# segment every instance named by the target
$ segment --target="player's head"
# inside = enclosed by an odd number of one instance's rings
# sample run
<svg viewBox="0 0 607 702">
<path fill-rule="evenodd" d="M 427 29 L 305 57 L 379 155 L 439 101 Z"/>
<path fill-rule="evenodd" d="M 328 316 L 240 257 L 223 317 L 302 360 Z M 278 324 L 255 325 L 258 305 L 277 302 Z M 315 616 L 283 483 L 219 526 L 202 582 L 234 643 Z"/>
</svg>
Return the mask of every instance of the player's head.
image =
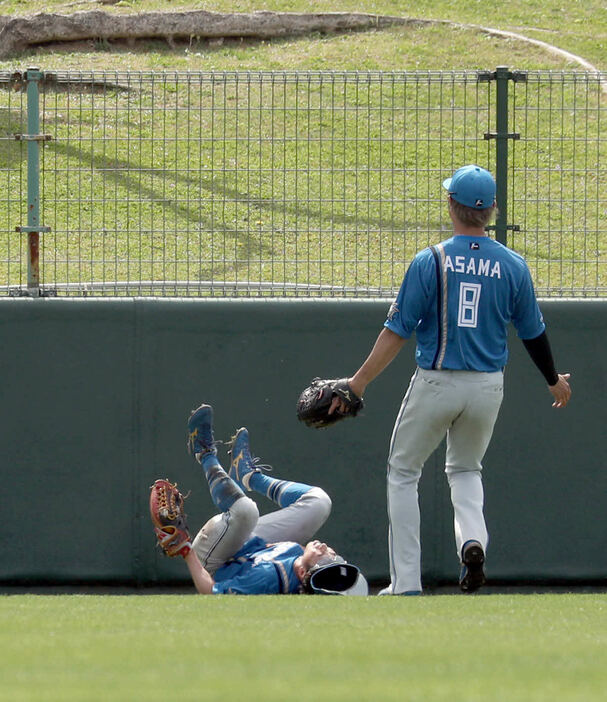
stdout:
<svg viewBox="0 0 607 702">
<path fill-rule="evenodd" d="M 489 222 L 495 212 L 496 183 L 490 172 L 476 165 L 472 164 L 459 168 L 452 176 L 443 182 L 443 187 L 449 192 L 450 211 L 460 222 L 466 225 L 476 227 L 483 227 Z"/>
<path fill-rule="evenodd" d="M 311 541 L 306 546 L 303 554 L 296 565 L 296 572 L 302 583 L 303 591 L 309 594 L 366 595 L 368 594 L 368 586 L 364 577 L 358 568 L 352 564 L 348 563 L 330 547 L 319 541 Z"/>
</svg>

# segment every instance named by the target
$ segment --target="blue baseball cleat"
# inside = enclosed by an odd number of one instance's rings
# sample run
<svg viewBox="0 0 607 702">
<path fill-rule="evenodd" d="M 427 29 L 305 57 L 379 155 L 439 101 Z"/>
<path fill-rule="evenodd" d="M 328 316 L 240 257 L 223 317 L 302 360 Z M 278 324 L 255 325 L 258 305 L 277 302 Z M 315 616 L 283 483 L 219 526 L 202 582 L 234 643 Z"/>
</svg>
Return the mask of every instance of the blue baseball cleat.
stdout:
<svg viewBox="0 0 607 702">
<path fill-rule="evenodd" d="M 252 489 L 249 485 L 251 475 L 256 472 L 262 472 L 258 457 L 252 457 L 250 450 L 248 430 L 242 426 L 231 439 L 231 447 L 229 451 L 232 458 L 229 470 L 229 475 L 242 489 L 250 492 Z"/>
<path fill-rule="evenodd" d="M 467 541 L 462 548 L 462 563 L 459 581 L 460 589 L 466 593 L 472 593 L 479 589 L 485 582 L 484 563 L 485 557 L 483 549 L 479 542 L 475 541 Z"/>
<path fill-rule="evenodd" d="M 188 451 L 200 461 L 207 454 L 217 455 L 217 451 L 213 433 L 213 410 L 211 406 L 207 404 L 203 404 L 192 412 L 188 421 L 188 439 L 187 443 Z"/>
</svg>

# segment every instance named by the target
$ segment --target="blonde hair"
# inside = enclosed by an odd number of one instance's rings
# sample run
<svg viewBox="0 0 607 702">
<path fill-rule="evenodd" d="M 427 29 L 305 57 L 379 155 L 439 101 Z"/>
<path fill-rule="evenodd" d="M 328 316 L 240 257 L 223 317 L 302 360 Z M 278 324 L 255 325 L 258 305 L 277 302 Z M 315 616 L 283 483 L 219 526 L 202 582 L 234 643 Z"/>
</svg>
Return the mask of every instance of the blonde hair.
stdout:
<svg viewBox="0 0 607 702">
<path fill-rule="evenodd" d="M 493 218 L 497 211 L 496 205 L 492 205 L 491 207 L 478 210 L 461 204 L 451 197 L 450 204 L 454 215 L 463 225 L 474 227 L 485 227 Z"/>
</svg>

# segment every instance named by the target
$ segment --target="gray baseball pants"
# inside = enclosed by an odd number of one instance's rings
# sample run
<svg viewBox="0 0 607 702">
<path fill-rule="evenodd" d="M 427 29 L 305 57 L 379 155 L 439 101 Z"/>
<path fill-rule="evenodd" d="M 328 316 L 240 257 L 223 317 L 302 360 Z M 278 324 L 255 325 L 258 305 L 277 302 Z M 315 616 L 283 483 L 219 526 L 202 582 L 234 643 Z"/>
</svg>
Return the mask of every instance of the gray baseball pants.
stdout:
<svg viewBox="0 0 607 702">
<path fill-rule="evenodd" d="M 193 547 L 204 567 L 212 574 L 222 566 L 241 548 L 248 539 L 257 536 L 269 543 L 284 541 L 291 541 L 305 545 L 325 522 L 331 512 L 331 500 L 325 491 L 317 487 L 313 487 L 292 504 L 287 507 L 273 511 L 260 517 L 257 504 L 246 495 L 235 501 L 230 509 L 214 516 L 201 528 L 193 542 Z"/>
<path fill-rule="evenodd" d="M 422 591 L 421 574 L 420 520 L 418 498 L 418 484 L 424 464 L 446 435 L 446 470 L 454 513 L 455 542 L 459 558 L 463 544 L 470 540 L 477 540 L 485 550 L 489 539 L 483 513 L 484 496 L 481 475 L 483 457 L 490 441 L 503 396 L 503 372 L 488 373 L 471 371 L 427 370 L 418 368 L 412 377 L 394 426 L 390 446 L 387 477 L 391 594 Z"/>
</svg>

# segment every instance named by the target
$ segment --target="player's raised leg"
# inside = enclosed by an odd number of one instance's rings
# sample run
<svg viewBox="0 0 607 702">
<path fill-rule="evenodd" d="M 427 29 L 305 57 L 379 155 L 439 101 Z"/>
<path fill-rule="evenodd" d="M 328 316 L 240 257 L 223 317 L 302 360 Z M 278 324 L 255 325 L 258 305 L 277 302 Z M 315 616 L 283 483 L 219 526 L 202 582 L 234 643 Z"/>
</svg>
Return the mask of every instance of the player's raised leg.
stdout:
<svg viewBox="0 0 607 702">
<path fill-rule="evenodd" d="M 235 553 L 236 553 L 250 536 L 257 523 L 259 515 L 256 503 L 246 496 L 239 485 L 230 478 L 218 461 L 213 429 L 213 411 L 211 405 L 203 404 L 192 412 L 188 421 L 188 449 L 202 467 L 208 484 L 212 501 L 222 512 L 210 519 L 199 532 L 193 542 L 193 548 L 205 568 L 212 574 Z"/>
<path fill-rule="evenodd" d="M 278 540 L 289 540 L 304 544 L 308 542 L 327 519 L 331 510 L 331 501 L 325 490 L 303 483 L 285 480 L 267 475 L 258 458 L 251 455 L 248 430 L 243 427 L 237 431 L 233 438 L 230 451 L 232 458 L 229 474 L 244 490 L 254 491 L 267 497 L 281 508 L 260 518 L 254 531 L 256 535 L 270 542 Z"/>
<path fill-rule="evenodd" d="M 458 390 L 465 402 L 465 409 L 455 420 L 447 433 L 446 472 L 449 482 L 454 513 L 454 529 L 457 554 L 461 562 L 460 587 L 465 592 L 471 592 L 479 588 L 485 581 L 483 566 L 489 538 L 483 513 L 484 503 L 484 494 L 482 482 L 482 461 L 490 441 L 503 397 L 503 372 L 486 373 L 461 371 L 456 377 Z"/>
</svg>

